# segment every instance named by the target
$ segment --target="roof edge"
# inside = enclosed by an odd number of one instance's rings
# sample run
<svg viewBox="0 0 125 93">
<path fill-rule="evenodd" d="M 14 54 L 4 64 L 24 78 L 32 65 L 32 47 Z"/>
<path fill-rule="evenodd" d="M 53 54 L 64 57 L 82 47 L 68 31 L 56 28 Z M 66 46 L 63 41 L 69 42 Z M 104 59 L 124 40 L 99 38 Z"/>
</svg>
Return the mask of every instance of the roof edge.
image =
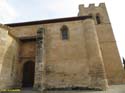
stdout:
<svg viewBox="0 0 125 93">
<path fill-rule="evenodd" d="M 5 29 L 10 30 L 10 27 L 9 26 L 4 24 L 0 24 L 0 28 L 4 28 Z"/>
<path fill-rule="evenodd" d="M 56 19 L 42 20 L 37 21 L 23 22 L 17 23 L 3 24 L 8 26 L 10 27 L 12 27 L 25 26 L 33 25 L 42 24 L 52 23 L 63 22 L 71 21 L 84 20 L 90 18 L 92 18 L 92 16 L 77 16 L 79 17 L 74 17 L 60 18 Z"/>
</svg>

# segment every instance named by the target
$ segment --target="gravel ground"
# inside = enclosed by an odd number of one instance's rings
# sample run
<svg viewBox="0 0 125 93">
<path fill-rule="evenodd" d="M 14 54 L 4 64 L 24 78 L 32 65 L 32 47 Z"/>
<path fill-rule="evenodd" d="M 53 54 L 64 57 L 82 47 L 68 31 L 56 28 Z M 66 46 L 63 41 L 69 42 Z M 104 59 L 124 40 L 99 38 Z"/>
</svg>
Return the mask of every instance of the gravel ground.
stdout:
<svg viewBox="0 0 125 93">
<path fill-rule="evenodd" d="M 34 90 L 30 88 L 24 89 L 19 92 L 0 92 L 3 93 L 125 93 L 125 85 L 114 85 L 110 86 L 106 91 L 101 91 L 87 90 L 67 90 L 61 91 L 63 90 L 57 91 L 49 91 L 39 92 Z"/>
</svg>

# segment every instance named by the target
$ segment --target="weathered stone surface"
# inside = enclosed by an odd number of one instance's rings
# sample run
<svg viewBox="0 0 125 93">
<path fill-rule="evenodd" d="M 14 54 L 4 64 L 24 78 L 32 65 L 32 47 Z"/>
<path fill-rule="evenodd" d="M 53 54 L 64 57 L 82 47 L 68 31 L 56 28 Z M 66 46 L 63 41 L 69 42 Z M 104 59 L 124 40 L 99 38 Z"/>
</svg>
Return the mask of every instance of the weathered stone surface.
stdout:
<svg viewBox="0 0 125 93">
<path fill-rule="evenodd" d="M 11 86 L 15 86 L 14 85 L 19 82 L 17 82 L 18 80 L 17 76 L 17 72 L 18 62 L 17 64 L 18 60 L 18 44 L 16 40 L 12 37 L 9 35 L 8 34 L 8 30 L 5 28 L 0 28 L 0 79 L 1 85 L 0 83 L 0 88 L 7 88 Z"/>
<path fill-rule="evenodd" d="M 123 66 L 122 66 L 119 54 L 116 43 L 116 41 L 113 34 L 112 28 L 108 15 L 106 8 L 104 3 L 101 3 L 98 7 L 92 6 L 94 7 L 89 8 L 91 7 L 86 8 L 82 5 L 79 6 L 79 16 L 90 15 L 90 13 L 93 17 L 93 18 L 95 21 L 96 30 L 100 45 L 102 55 L 105 69 L 107 78 L 108 79 L 108 83 L 111 84 L 116 84 L 125 83 L 125 82 L 121 81 L 124 79 L 124 74 L 125 76 L 124 71 Z M 99 14 L 100 16 L 101 24 L 97 24 L 96 18 L 96 14 Z"/>
<path fill-rule="evenodd" d="M 91 79 L 90 87 L 94 88 L 94 87 L 96 88 L 100 88 L 100 90 L 103 86 L 104 90 L 106 88 L 108 84 L 107 85 L 107 81 L 106 79 L 104 66 L 101 52 L 99 42 L 97 35 L 96 28 L 94 25 L 94 21 L 90 19 L 85 19 L 87 20 L 83 21 L 84 28 L 85 30 L 84 35 L 86 42 L 85 40 L 86 44 L 86 47 L 88 56 L 89 70 L 90 68 L 89 72 Z"/>
<path fill-rule="evenodd" d="M 43 57 L 44 53 L 43 55 L 44 47 L 44 37 L 45 29 L 43 28 L 39 28 L 37 32 L 36 41 L 36 60 L 35 67 L 36 65 L 35 70 L 35 80 L 34 87 L 38 89 L 41 89 L 43 87 L 41 83 L 42 81 L 42 72 L 43 74 L 42 69 L 43 58 L 44 56 Z"/>
<path fill-rule="evenodd" d="M 123 68 L 120 62 L 120 59 L 111 26 L 106 9 L 104 4 L 100 4 L 97 8 L 92 3 L 88 8 L 84 8 L 84 6 L 80 5 L 79 17 L 80 16 L 92 15 L 94 17 L 84 20 L 79 20 L 63 22 L 58 22 L 42 24 L 38 24 L 23 26 L 16 26 L 9 29 L 5 27 L 4 26 L 0 27 L 0 81 L 1 83 L 0 88 L 6 88 L 11 87 L 15 85 L 21 87 L 23 78 L 23 70 L 24 64 L 28 61 L 35 62 L 35 69 L 34 88 L 40 89 L 61 88 L 74 88 L 78 87 L 104 89 L 108 88 L 108 84 L 120 84 L 125 82 L 125 75 L 123 71 Z M 62 36 L 61 29 L 64 25 L 68 27 L 68 36 L 69 36 L 67 40 L 62 40 Z M 38 34 L 37 32 L 40 27 L 45 29 L 44 34 Z M 100 14 L 100 25 L 96 20 L 96 14 Z M 8 35 L 8 30 L 10 31 Z"/>
</svg>

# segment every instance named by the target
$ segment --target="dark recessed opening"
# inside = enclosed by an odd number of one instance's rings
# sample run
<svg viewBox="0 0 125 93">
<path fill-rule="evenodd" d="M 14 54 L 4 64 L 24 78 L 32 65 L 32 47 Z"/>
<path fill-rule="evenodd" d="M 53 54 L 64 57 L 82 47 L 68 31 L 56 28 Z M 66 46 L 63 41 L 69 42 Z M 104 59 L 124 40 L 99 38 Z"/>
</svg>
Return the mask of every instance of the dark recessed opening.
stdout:
<svg viewBox="0 0 125 93">
<path fill-rule="evenodd" d="M 34 81 L 34 70 L 35 66 L 34 62 L 30 61 L 29 61 L 25 63 L 23 67 L 23 74 L 22 87 L 33 87 Z"/>
<path fill-rule="evenodd" d="M 97 13 L 96 18 L 97 24 L 101 24 L 101 21 L 99 13 L 98 15 Z"/>
</svg>

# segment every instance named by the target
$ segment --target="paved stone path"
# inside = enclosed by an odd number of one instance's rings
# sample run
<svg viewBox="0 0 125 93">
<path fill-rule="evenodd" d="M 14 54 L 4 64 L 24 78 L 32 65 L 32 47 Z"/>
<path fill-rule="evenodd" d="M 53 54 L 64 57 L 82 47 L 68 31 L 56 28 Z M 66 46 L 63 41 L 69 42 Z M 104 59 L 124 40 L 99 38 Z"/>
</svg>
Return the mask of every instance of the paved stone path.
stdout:
<svg viewBox="0 0 125 93">
<path fill-rule="evenodd" d="M 67 91 L 69 90 L 61 91 L 62 90 L 58 91 L 49 91 L 39 92 L 34 90 L 30 88 L 29 89 L 27 88 L 28 89 L 23 89 L 19 92 L 3 92 L 6 93 L 125 93 L 125 85 L 112 85 L 114 86 L 110 86 L 109 89 L 108 89 L 105 91 L 100 91 L 86 90 L 76 90 L 72 91 L 74 90 L 71 90 Z"/>
</svg>

